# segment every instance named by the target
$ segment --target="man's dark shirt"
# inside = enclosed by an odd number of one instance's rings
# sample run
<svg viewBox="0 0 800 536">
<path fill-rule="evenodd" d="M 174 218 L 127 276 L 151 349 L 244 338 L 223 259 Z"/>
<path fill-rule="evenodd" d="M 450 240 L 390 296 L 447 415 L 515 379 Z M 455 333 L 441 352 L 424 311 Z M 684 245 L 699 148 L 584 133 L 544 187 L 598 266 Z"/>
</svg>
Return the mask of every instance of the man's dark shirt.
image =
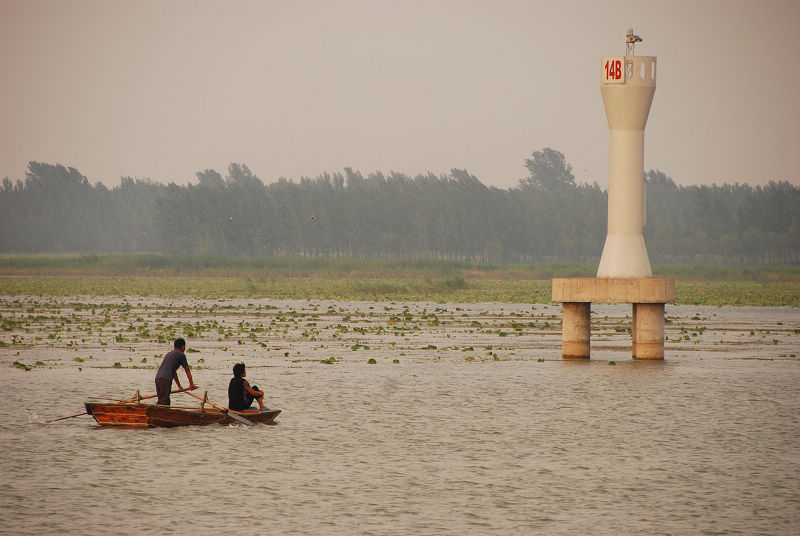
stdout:
<svg viewBox="0 0 800 536">
<path fill-rule="evenodd" d="M 166 354 L 160 366 L 156 375 L 156 379 L 160 378 L 171 379 L 173 378 L 178 368 L 182 366 L 188 369 L 188 363 L 185 354 L 181 350 L 175 349 Z"/>
<path fill-rule="evenodd" d="M 229 404 L 229 408 L 236 411 L 244 410 L 250 406 L 254 398 L 245 390 L 245 386 L 249 387 L 249 383 L 243 377 L 233 377 L 230 382 L 228 388 Z"/>
</svg>

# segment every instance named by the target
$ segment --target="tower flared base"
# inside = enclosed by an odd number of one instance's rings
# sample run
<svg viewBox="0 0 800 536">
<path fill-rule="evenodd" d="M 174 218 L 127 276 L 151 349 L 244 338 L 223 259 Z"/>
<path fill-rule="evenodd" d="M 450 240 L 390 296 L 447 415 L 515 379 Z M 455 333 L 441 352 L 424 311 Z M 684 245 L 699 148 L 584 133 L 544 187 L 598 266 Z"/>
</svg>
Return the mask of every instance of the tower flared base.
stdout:
<svg viewBox="0 0 800 536">
<path fill-rule="evenodd" d="M 597 273 L 597 277 L 651 277 L 652 273 L 648 255 L 642 234 L 608 234 L 605 243 Z"/>
</svg>

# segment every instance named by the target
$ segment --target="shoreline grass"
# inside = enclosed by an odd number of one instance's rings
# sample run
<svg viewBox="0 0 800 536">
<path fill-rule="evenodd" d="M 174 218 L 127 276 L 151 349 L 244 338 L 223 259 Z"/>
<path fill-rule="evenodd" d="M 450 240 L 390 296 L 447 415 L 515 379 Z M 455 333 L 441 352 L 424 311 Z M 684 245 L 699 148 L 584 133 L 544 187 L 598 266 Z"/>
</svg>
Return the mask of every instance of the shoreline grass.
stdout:
<svg viewBox="0 0 800 536">
<path fill-rule="evenodd" d="M 552 277 L 593 277 L 597 266 L 586 263 L 557 263 L 526 265 L 494 265 L 425 259 L 391 260 L 367 259 L 334 259 L 291 257 L 239 258 L 212 256 L 170 256 L 157 254 L 95 255 L 0 256 L 0 294 L 9 296 L 30 295 L 48 296 L 103 295 L 158 297 L 302 299 L 319 299 L 369 301 L 392 301 L 550 303 Z M 800 266 L 724 266 L 702 265 L 682 266 L 654 265 L 654 275 L 676 279 L 676 303 L 693 305 L 772 306 L 800 306 Z"/>
<path fill-rule="evenodd" d="M 549 280 L 555 277 L 594 277 L 597 267 L 595 263 L 545 263 L 525 265 L 501 265 L 429 259 L 401 259 L 397 260 L 305 257 L 263 257 L 171 256 L 160 254 L 100 254 L 74 255 L 0 255 L 0 276 L 165 276 L 243 278 L 286 278 L 419 280 L 449 279 L 480 280 L 510 280 L 514 281 Z M 678 281 L 727 281 L 800 282 L 800 266 L 790 265 L 748 266 L 686 265 L 653 265 L 654 276 L 674 278 Z"/>
<path fill-rule="evenodd" d="M 299 299 L 398 302 L 476 303 L 485 302 L 551 304 L 551 281 L 542 279 L 466 279 L 456 276 L 434 279 L 373 278 L 369 279 L 341 278 L 245 277 L 173 276 L 63 276 L 0 276 L 0 295 L 10 296 L 129 296 L 171 298 L 190 297 L 200 299 L 244 298 L 253 299 Z M 717 281 L 703 282 L 677 280 L 676 285 L 676 305 L 742 306 L 781 306 L 800 307 L 800 284 L 793 281 Z"/>
</svg>

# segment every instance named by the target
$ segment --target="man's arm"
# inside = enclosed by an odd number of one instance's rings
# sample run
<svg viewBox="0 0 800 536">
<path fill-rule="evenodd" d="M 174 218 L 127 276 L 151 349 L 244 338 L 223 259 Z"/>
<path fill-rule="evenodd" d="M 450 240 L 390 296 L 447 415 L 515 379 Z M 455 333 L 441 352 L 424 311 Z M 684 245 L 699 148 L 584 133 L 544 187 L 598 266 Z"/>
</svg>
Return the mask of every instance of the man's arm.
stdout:
<svg viewBox="0 0 800 536">
<path fill-rule="evenodd" d="M 183 388 L 182 387 L 178 378 L 177 371 L 174 374 L 173 380 L 174 380 L 179 390 Z"/>
<path fill-rule="evenodd" d="M 184 367 L 187 377 L 189 381 L 189 385 L 188 390 L 193 390 L 197 388 L 193 381 L 192 375 L 188 366 Z M 177 373 L 176 376 L 177 378 Z"/>
<path fill-rule="evenodd" d="M 245 381 L 244 387 L 247 392 L 251 395 L 255 397 L 265 396 L 263 395 L 265 394 L 263 390 L 256 390 L 252 389 L 248 382 Z"/>
</svg>

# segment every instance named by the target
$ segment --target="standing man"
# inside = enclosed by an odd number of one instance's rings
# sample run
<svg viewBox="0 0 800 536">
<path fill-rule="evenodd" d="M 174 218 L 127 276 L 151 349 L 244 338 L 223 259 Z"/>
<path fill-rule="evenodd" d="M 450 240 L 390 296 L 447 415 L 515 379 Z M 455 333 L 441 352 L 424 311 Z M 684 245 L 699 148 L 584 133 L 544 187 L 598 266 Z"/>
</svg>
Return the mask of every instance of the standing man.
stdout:
<svg viewBox="0 0 800 536">
<path fill-rule="evenodd" d="M 179 338 L 174 341 L 174 349 L 166 354 L 159 368 L 155 378 L 155 382 L 159 405 L 170 405 L 170 395 L 172 387 L 172 380 L 176 382 L 178 389 L 182 389 L 177 373 L 177 369 L 182 366 L 189 381 L 188 391 L 196 389 L 185 354 L 186 343 L 183 338 Z"/>
</svg>

